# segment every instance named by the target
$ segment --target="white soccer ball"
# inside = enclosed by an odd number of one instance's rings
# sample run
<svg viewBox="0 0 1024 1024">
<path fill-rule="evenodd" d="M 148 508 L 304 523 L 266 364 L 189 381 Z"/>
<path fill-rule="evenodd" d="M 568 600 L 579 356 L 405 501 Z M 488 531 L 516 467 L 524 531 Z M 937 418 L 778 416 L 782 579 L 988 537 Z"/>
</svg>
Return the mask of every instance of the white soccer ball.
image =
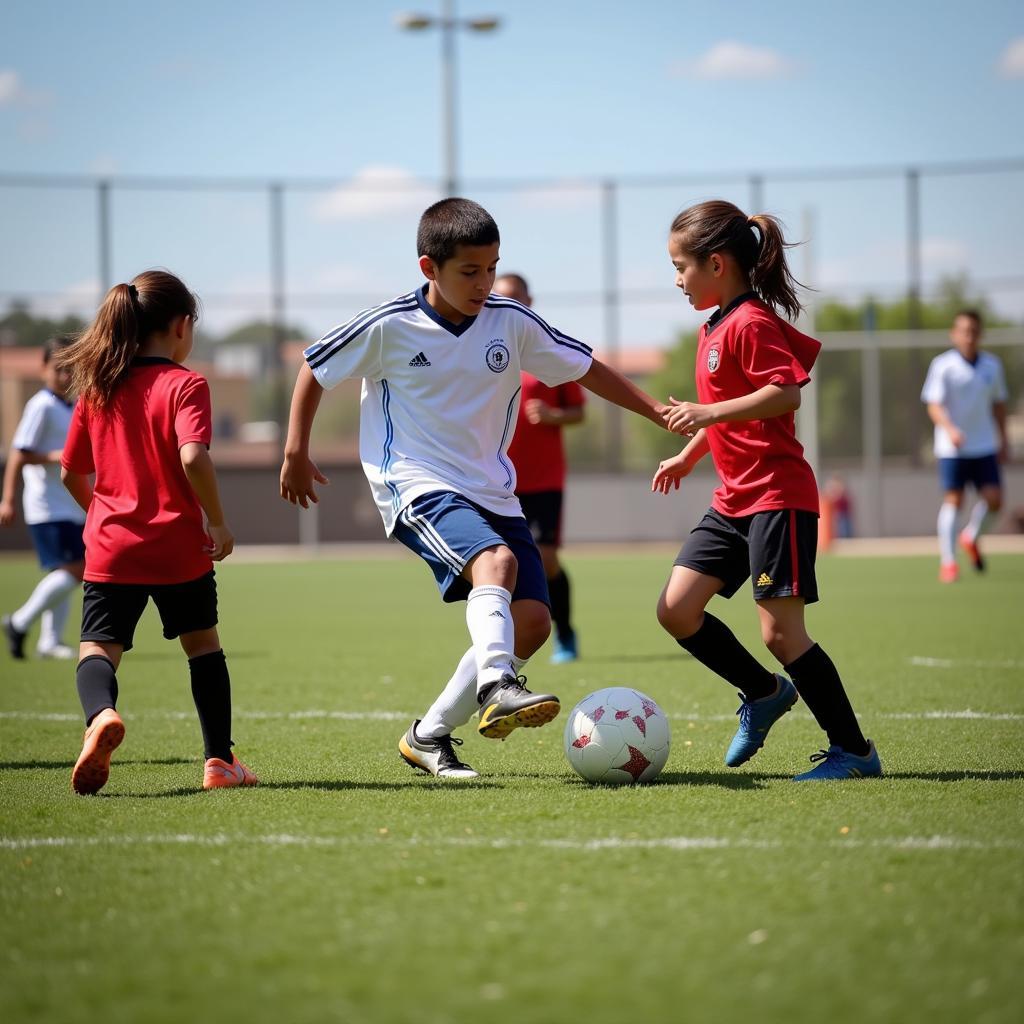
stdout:
<svg viewBox="0 0 1024 1024">
<path fill-rule="evenodd" d="M 627 784 L 652 781 L 664 767 L 670 751 L 670 727 L 666 716 L 652 699 L 631 688 L 611 687 L 596 692 L 582 699 L 569 714 L 564 733 L 564 746 L 568 762 L 582 778 L 592 783 Z"/>
</svg>

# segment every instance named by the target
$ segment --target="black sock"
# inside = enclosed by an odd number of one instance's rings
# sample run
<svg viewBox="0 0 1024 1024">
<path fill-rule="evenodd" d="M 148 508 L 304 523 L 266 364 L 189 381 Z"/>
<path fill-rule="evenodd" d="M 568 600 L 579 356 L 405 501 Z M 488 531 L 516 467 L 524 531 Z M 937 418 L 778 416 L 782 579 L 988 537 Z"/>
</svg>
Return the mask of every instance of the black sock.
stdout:
<svg viewBox="0 0 1024 1024">
<path fill-rule="evenodd" d="M 79 662 L 76 672 L 76 683 L 87 726 L 101 710 L 115 708 L 118 695 L 118 686 L 114 666 L 107 657 L 100 655 L 90 655 Z"/>
<path fill-rule="evenodd" d="M 815 643 L 809 650 L 785 667 L 799 694 L 820 726 L 826 732 L 830 745 L 838 745 L 851 754 L 862 756 L 868 752 L 869 746 L 862 733 L 837 670 L 829 656 Z"/>
<path fill-rule="evenodd" d="M 224 652 L 221 650 L 189 659 L 192 694 L 198 713 L 203 736 L 205 758 L 219 758 L 230 764 L 234 758 L 231 752 L 231 706 L 230 679 Z"/>
<path fill-rule="evenodd" d="M 704 665 L 739 689 L 747 700 L 754 700 L 774 694 L 778 684 L 775 676 L 757 661 L 741 644 L 726 624 L 705 611 L 703 623 L 697 632 L 688 637 L 675 640 L 679 645 Z"/>
<path fill-rule="evenodd" d="M 571 638 L 572 634 L 570 619 L 570 582 L 563 569 L 555 576 L 548 579 L 548 586 L 551 603 L 551 618 L 556 630 L 557 637 L 564 642 Z"/>
</svg>

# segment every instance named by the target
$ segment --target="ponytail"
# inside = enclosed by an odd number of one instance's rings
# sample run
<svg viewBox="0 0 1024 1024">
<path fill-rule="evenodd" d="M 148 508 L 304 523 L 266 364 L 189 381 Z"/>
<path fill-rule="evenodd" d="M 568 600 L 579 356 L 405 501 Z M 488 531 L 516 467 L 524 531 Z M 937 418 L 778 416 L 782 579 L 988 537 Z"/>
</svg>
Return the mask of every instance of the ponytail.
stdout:
<svg viewBox="0 0 1024 1024">
<path fill-rule="evenodd" d="M 714 252 L 729 252 L 749 279 L 753 289 L 767 305 L 783 311 L 790 320 L 795 319 L 803 309 L 796 294 L 800 283 L 791 275 L 784 251 L 793 245 L 785 241 L 780 220 L 770 214 L 759 214 L 749 218 L 733 204 L 720 199 L 699 204 L 682 211 L 673 222 L 670 235 L 679 235 L 683 249 L 703 261 Z"/>
<path fill-rule="evenodd" d="M 59 364 L 70 369 L 73 390 L 85 401 L 101 409 L 108 405 L 116 389 L 126 375 L 142 344 L 153 333 L 166 330 L 174 319 L 184 315 L 196 320 L 197 300 L 177 277 L 164 271 L 146 271 L 127 283 L 115 285 L 107 293 L 94 320 L 77 341 L 55 356 Z"/>
</svg>

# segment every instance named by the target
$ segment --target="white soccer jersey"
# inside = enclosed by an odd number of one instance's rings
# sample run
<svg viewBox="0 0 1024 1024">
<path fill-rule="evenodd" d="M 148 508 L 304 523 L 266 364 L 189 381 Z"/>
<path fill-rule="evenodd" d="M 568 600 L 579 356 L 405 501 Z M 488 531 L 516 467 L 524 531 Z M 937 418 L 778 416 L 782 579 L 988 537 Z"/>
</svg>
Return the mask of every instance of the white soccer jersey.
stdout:
<svg viewBox="0 0 1024 1024">
<path fill-rule="evenodd" d="M 349 377 L 363 377 L 360 423 L 360 458 L 389 537 L 399 512 L 419 496 L 434 491 L 453 491 L 502 516 L 522 515 L 515 493 L 516 472 L 506 453 L 516 424 L 522 369 L 552 387 L 583 376 L 593 362 L 590 347 L 552 328 L 527 306 L 492 293 L 480 313 L 454 326 L 426 302 L 427 286 L 355 316 L 306 349 L 304 355 L 318 382 L 328 390 Z"/>
<path fill-rule="evenodd" d="M 939 458 L 987 456 L 998 452 L 1000 444 L 992 409 L 994 403 L 1006 401 L 1008 393 L 1001 361 L 993 354 L 982 351 L 973 365 L 955 349 L 951 349 L 933 358 L 921 394 L 922 402 L 943 405 L 952 423 L 964 433 L 964 443 L 959 449 L 953 444 L 944 428 L 936 425 L 934 432 L 934 454 Z"/>
<path fill-rule="evenodd" d="M 49 390 L 41 390 L 27 402 L 12 441 L 13 449 L 40 454 L 63 449 L 71 421 L 73 406 Z M 22 467 L 24 521 L 30 525 L 58 521 L 85 522 L 85 513 L 71 496 L 61 481 L 59 464 L 33 464 Z"/>
</svg>

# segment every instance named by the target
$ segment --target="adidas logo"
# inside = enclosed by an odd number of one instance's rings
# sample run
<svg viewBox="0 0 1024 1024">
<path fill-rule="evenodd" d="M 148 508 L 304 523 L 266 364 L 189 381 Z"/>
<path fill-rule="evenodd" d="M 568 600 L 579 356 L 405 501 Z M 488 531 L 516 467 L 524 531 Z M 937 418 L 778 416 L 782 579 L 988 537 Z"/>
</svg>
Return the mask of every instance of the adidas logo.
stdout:
<svg viewBox="0 0 1024 1024">
<path fill-rule="evenodd" d="M 408 365 L 412 367 L 423 367 L 433 365 L 422 351 L 412 359 L 410 361 Z"/>
<path fill-rule="evenodd" d="M 489 617 L 499 617 L 504 619 L 505 617 L 502 611 L 496 609 L 490 613 Z"/>
<path fill-rule="evenodd" d="M 772 585 L 773 581 L 766 573 L 762 572 L 757 580 L 757 586 L 767 586 Z"/>
</svg>

